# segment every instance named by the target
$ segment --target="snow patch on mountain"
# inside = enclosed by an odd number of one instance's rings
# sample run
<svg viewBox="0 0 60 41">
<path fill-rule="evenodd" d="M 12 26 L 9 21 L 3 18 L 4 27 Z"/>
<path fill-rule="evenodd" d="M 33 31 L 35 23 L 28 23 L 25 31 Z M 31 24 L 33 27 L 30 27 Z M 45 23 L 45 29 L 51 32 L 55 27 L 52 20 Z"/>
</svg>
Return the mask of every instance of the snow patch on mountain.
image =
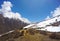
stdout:
<svg viewBox="0 0 60 41">
<path fill-rule="evenodd" d="M 41 30 L 45 30 L 53 32 L 60 32 L 60 25 L 58 26 L 54 26 L 50 25 L 56 23 L 60 21 L 60 6 L 58 7 L 53 11 L 51 12 L 52 16 L 52 18 L 51 18 L 48 16 L 45 21 L 39 22 L 37 25 L 37 27 L 41 27 L 39 28 L 44 27 L 43 29 L 38 29 Z M 49 25 L 51 26 L 46 26 Z M 59 22 L 59 24 L 60 24 L 60 23 Z"/>
</svg>

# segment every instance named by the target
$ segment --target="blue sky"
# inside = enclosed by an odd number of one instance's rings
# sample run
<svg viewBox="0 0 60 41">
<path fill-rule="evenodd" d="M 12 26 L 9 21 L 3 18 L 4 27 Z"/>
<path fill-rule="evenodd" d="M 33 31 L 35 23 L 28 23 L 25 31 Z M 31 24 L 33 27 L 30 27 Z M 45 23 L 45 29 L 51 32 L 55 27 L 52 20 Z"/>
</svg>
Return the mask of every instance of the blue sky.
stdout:
<svg viewBox="0 0 60 41">
<path fill-rule="evenodd" d="M 60 4 L 60 0 L 7 0 L 9 1 L 13 4 L 12 11 L 17 12 L 19 12 L 23 17 L 27 18 L 32 22 L 36 22 L 44 20 L 47 16 L 51 16 L 51 11 L 54 11 L 56 7 L 57 8 Z M 3 1 L 7 1 L 5 0 L 1 0 L 0 2 L 0 6 L 3 2 Z M 0 7 L 1 9 L 1 5 Z"/>
</svg>

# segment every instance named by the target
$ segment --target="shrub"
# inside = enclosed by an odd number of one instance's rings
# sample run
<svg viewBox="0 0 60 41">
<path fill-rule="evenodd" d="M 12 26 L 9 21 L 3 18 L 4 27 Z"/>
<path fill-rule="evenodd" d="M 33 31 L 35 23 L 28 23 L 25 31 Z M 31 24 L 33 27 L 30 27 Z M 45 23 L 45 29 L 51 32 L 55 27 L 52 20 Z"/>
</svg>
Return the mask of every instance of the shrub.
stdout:
<svg viewBox="0 0 60 41">
<path fill-rule="evenodd" d="M 30 29 L 28 30 L 29 34 L 34 35 L 35 34 L 35 30 L 34 29 Z"/>
<path fill-rule="evenodd" d="M 52 39 L 60 39 L 60 35 L 57 33 L 52 33 L 49 37 Z"/>
<path fill-rule="evenodd" d="M 47 32 L 45 31 L 40 31 L 40 34 L 47 35 Z"/>
</svg>

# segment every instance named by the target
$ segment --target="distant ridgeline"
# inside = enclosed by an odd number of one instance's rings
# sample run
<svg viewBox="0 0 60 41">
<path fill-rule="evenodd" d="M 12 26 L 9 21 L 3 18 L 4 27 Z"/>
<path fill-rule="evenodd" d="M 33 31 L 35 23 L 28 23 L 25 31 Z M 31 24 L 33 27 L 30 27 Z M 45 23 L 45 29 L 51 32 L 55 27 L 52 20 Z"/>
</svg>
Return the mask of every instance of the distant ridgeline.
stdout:
<svg viewBox="0 0 60 41">
<path fill-rule="evenodd" d="M 38 23 L 27 25 L 29 26 L 24 27 L 24 29 L 29 28 L 34 28 L 38 30 L 45 30 L 53 32 L 60 32 L 60 15 L 56 16 L 52 18 L 42 21 Z"/>
<path fill-rule="evenodd" d="M 0 34 L 2 34 L 10 31 L 16 29 L 22 29 L 23 27 L 28 25 L 28 24 L 23 22 L 18 19 L 14 19 L 12 18 L 10 19 L 6 17 L 6 18 L 2 16 L 4 15 L 0 14 Z"/>
<path fill-rule="evenodd" d="M 41 27 L 52 26 L 56 26 L 60 25 L 60 15 L 56 16 L 52 18 L 39 22 L 38 25 Z"/>
</svg>

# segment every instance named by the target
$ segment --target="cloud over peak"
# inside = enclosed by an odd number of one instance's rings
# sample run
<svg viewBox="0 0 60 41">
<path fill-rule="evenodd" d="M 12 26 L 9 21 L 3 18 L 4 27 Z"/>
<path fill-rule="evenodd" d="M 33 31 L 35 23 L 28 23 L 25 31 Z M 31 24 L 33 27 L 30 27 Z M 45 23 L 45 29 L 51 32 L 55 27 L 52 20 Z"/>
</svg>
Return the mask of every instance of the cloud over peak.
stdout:
<svg viewBox="0 0 60 41">
<path fill-rule="evenodd" d="M 11 2 L 7 1 L 3 1 L 5 2 L 0 6 L 2 6 L 2 10 L 3 12 L 6 11 L 4 12 L 8 11 L 12 11 L 11 10 L 12 5 Z M 3 11 L 3 10 L 4 10 L 5 11 Z"/>
<path fill-rule="evenodd" d="M 60 14 L 60 6 L 57 7 L 57 9 L 56 7 L 54 11 L 51 11 L 51 15 L 53 16 L 50 17 L 48 16 L 44 19 L 49 19 L 53 17 L 59 16 Z"/>
<path fill-rule="evenodd" d="M 51 12 L 53 17 L 60 15 L 60 6 L 55 9 L 55 10 Z"/>
<path fill-rule="evenodd" d="M 2 12 L 4 17 L 13 18 L 14 19 L 18 19 L 26 23 L 30 23 L 30 21 L 28 19 L 21 16 L 20 13 L 16 12 L 16 13 L 12 11 L 11 7 L 13 7 L 12 3 L 9 1 L 4 1 L 2 5 L 1 4 L 2 9 L 1 7 L 0 12 Z"/>
</svg>

